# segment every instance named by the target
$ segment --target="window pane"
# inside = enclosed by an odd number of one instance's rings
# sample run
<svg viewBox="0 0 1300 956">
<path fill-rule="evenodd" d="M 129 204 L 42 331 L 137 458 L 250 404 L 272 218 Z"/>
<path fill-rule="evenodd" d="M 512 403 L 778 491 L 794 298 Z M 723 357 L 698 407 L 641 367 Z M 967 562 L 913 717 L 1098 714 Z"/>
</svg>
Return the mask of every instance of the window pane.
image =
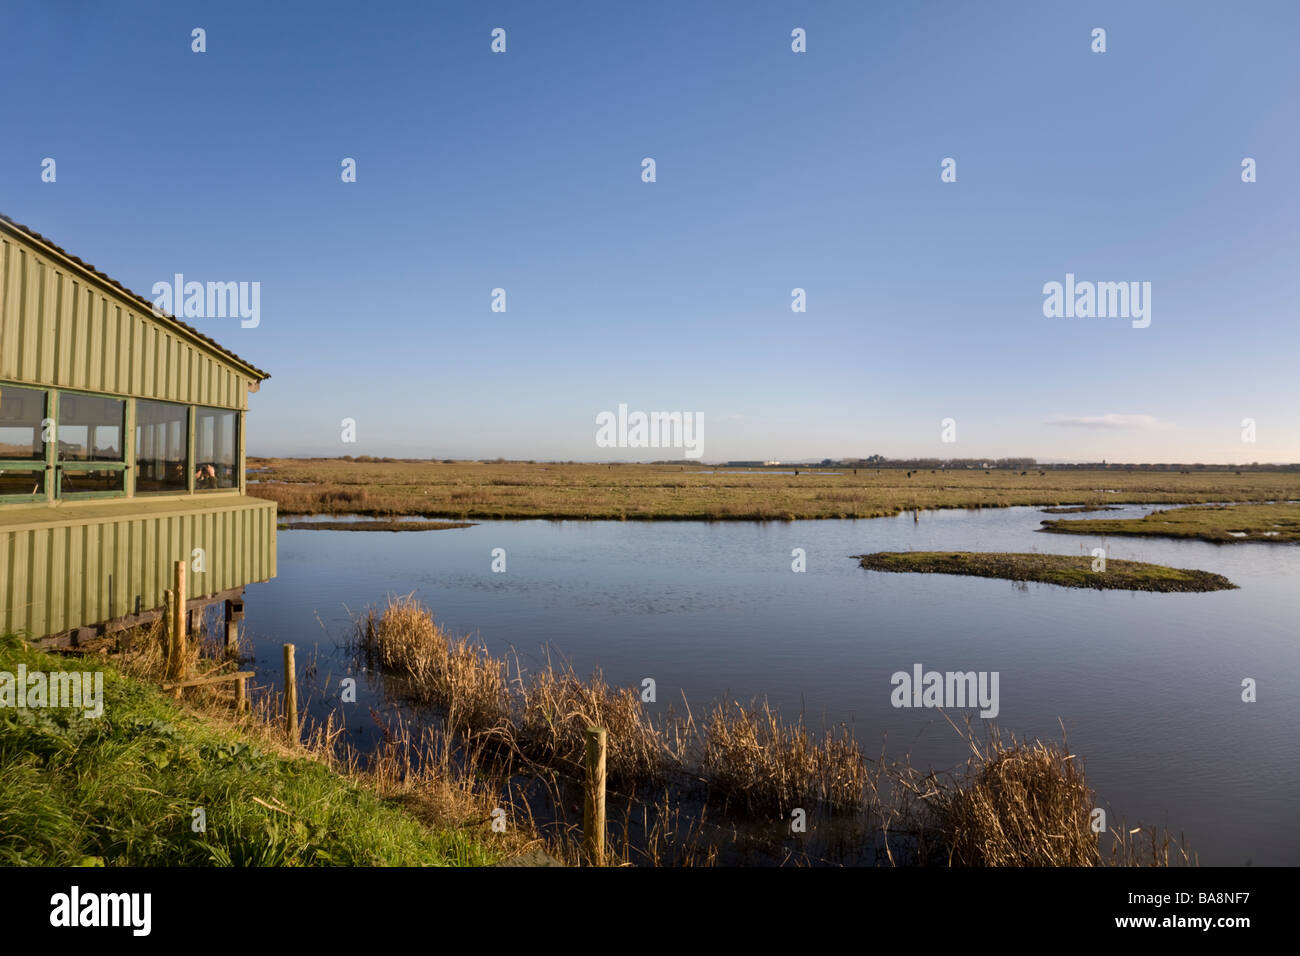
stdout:
<svg viewBox="0 0 1300 956">
<path fill-rule="evenodd" d="M 61 469 L 59 495 L 95 492 L 124 492 L 124 472 L 120 469 L 87 470 L 78 469 Z"/>
<path fill-rule="evenodd" d="M 136 493 L 163 492 L 186 492 L 188 488 L 186 465 L 188 453 L 188 409 L 184 406 L 137 399 L 136 409 Z"/>
<path fill-rule="evenodd" d="M 44 495 L 44 468 L 31 470 L 0 468 L 0 496 L 37 495 Z"/>
<path fill-rule="evenodd" d="M 60 461 L 123 461 L 122 441 L 125 406 L 124 400 L 61 392 L 59 398 L 59 417 L 57 434 Z"/>
<path fill-rule="evenodd" d="M 233 488 L 238 486 L 236 459 L 237 439 L 236 432 L 238 420 L 237 412 L 198 407 L 196 411 L 195 461 L 196 489 L 223 488 Z"/>
<path fill-rule="evenodd" d="M 45 391 L 5 385 L 0 387 L 0 459 L 29 459 L 44 460 L 45 452 L 41 423 L 45 413 Z"/>
</svg>

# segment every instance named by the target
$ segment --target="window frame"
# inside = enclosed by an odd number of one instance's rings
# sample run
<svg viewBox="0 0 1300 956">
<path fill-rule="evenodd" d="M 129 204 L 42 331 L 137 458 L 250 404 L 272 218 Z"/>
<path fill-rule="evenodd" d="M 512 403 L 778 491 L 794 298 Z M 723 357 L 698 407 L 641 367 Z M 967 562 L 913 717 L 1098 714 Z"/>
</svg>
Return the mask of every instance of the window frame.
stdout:
<svg viewBox="0 0 1300 956">
<path fill-rule="evenodd" d="M 193 464 L 194 444 L 194 406 L 190 404 L 149 398 L 131 398 L 133 410 L 132 443 L 131 464 L 136 466 L 133 470 L 134 485 L 131 497 L 152 497 L 186 495 L 194 493 L 194 468 Z M 141 491 L 138 486 L 139 478 L 139 450 L 138 446 L 139 414 L 139 406 L 141 402 L 172 406 L 184 410 L 187 433 L 186 438 L 186 459 L 185 463 L 186 483 L 185 488 Z"/>
<path fill-rule="evenodd" d="M 60 502 L 96 499 L 149 497 L 178 497 L 214 494 L 245 495 L 244 409 L 102 392 L 4 379 L 0 386 L 44 393 L 44 411 L 42 420 L 51 419 L 55 425 L 54 441 L 44 441 L 44 458 L 35 459 L 0 459 L 0 469 L 42 472 L 42 492 L 34 494 L 0 494 L 0 506 L 43 503 L 53 507 Z M 187 410 L 187 480 L 185 489 L 139 492 L 136 488 L 136 448 L 137 404 L 141 400 L 176 406 Z M 98 398 L 122 403 L 121 460 L 59 460 L 59 423 L 61 399 L 64 395 Z M 233 481 L 230 487 L 196 488 L 197 436 L 199 410 L 228 414 L 232 420 Z M 62 492 L 61 484 L 65 472 L 114 471 L 123 472 L 121 490 Z"/>
<path fill-rule="evenodd" d="M 42 489 L 40 493 L 8 495 L 0 493 L 0 504 L 29 503 L 49 500 L 51 483 L 51 444 L 57 444 L 42 440 L 43 454 L 42 458 L 14 459 L 0 458 L 0 471 L 7 470 L 38 471 L 42 473 L 41 478 Z M 42 422 L 53 417 L 50 413 L 51 405 L 51 390 L 40 386 L 16 382 L 0 381 L 0 388 L 19 388 L 42 393 L 44 397 L 43 412 L 41 418 Z"/>
<path fill-rule="evenodd" d="M 46 414 L 55 421 L 55 442 L 47 442 L 47 456 L 51 461 L 53 478 L 48 499 L 54 501 L 72 501 L 105 498 L 134 497 L 130 481 L 132 475 L 128 455 L 128 443 L 133 454 L 134 436 L 128 432 L 134 425 L 134 398 L 124 396 L 78 389 L 50 388 L 46 392 L 53 400 L 53 414 Z M 121 446 L 122 460 L 85 460 L 63 461 L 58 458 L 59 433 L 62 427 L 59 419 L 62 398 L 65 394 L 105 399 L 122 403 Z M 63 492 L 62 477 L 64 471 L 123 471 L 122 490 L 78 492 Z"/>
<path fill-rule="evenodd" d="M 191 424 L 190 440 L 191 456 L 189 469 L 191 494 L 204 495 L 222 493 L 240 493 L 243 474 L 242 459 L 240 452 L 240 442 L 242 430 L 242 417 L 240 410 L 218 406 L 195 404 L 191 406 Z M 233 453 L 234 482 L 231 487 L 197 488 L 195 472 L 197 465 L 197 430 L 198 414 L 200 410 L 205 410 L 232 415 L 234 433 L 232 449 Z"/>
</svg>

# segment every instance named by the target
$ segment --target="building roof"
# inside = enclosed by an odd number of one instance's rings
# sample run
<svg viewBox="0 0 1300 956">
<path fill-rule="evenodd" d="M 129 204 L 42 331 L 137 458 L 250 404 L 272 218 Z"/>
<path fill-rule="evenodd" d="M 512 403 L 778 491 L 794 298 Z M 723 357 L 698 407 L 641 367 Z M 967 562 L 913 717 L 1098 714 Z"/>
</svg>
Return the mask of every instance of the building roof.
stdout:
<svg viewBox="0 0 1300 956">
<path fill-rule="evenodd" d="M 63 249 L 46 237 L 0 213 L 0 221 L 22 235 L 39 243 L 74 265 L 87 274 L 110 286 L 154 317 L 175 326 L 204 343 L 222 356 L 236 363 L 255 375 L 258 381 L 267 380 L 270 375 L 222 346 L 214 340 L 172 315 L 159 312 L 150 301 L 128 289 L 112 278 Z"/>
</svg>

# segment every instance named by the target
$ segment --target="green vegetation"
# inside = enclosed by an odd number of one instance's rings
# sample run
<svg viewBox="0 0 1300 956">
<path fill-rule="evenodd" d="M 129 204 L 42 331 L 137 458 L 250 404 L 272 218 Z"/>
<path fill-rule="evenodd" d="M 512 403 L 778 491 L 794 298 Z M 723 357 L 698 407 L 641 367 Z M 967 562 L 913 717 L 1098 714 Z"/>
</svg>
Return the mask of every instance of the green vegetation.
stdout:
<svg viewBox="0 0 1300 956">
<path fill-rule="evenodd" d="M 282 522 L 277 525 L 278 530 L 324 530 L 401 532 L 408 531 L 430 531 L 462 528 L 475 526 L 473 522 L 372 520 L 368 521 L 326 521 L 304 522 Z"/>
<path fill-rule="evenodd" d="M 1042 509 L 1042 513 L 1055 514 L 1080 513 L 1116 510 L 1120 510 L 1118 506 L 1100 506 L 1077 505 L 1073 506 L 1063 506 L 1051 507 Z"/>
<path fill-rule="evenodd" d="M 1191 507 L 1157 511 L 1140 519 L 1044 520 L 1042 531 L 1073 534 L 1154 536 L 1197 539 L 1214 543 L 1253 541 L 1292 543 L 1300 541 L 1300 505 L 1287 503 Z"/>
<path fill-rule="evenodd" d="M 30 671 L 103 670 L 105 712 L 97 719 L 84 718 L 80 709 L 0 709 L 0 865 L 159 865 L 477 865 L 495 863 L 500 855 L 465 830 L 433 828 L 314 759 L 282 753 L 258 735 L 213 725 L 162 696 L 146 682 L 124 675 L 103 657 L 66 657 L 40 653 L 11 637 L 0 639 L 0 669 L 14 674 L 21 663 Z M 206 814 L 206 833 L 191 829 L 196 808 Z"/>
<path fill-rule="evenodd" d="M 857 555 L 862 567 L 876 571 L 952 574 L 1048 583 L 1065 587 L 1163 592 L 1200 592 L 1232 589 L 1237 587 L 1223 576 L 1203 571 L 1173 568 L 1141 562 L 1107 559 L 1104 571 L 1092 571 L 1092 557 L 1027 553 L 923 552 L 879 552 L 873 554 Z"/>
<path fill-rule="evenodd" d="M 882 517 L 916 509 L 1028 506 L 1100 506 L 1124 503 L 1189 504 L 1212 502 L 1259 502 L 1300 498 L 1300 473 L 1292 471 L 1126 471 L 1122 469 L 1045 471 L 986 470 L 814 469 L 798 467 L 798 475 L 760 469 L 713 468 L 692 462 L 667 465 L 618 465 L 509 462 L 360 461 L 341 459 L 249 459 L 249 466 L 261 468 L 249 494 L 276 501 L 282 514 L 359 514 L 377 516 L 413 515 L 457 519 L 770 520 Z"/>
</svg>

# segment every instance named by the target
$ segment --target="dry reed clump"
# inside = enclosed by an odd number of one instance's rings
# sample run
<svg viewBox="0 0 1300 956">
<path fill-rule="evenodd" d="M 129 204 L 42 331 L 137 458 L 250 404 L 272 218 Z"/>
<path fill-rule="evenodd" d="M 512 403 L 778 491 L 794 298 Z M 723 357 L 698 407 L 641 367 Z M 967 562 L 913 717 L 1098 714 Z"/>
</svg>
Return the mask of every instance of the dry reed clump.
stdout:
<svg viewBox="0 0 1300 956">
<path fill-rule="evenodd" d="M 1019 743 L 1014 737 L 1004 745 L 995 729 L 986 742 L 968 735 L 973 752 L 965 778 L 950 785 L 933 787 L 928 799 L 949 866 L 1095 866 L 1101 862 L 1098 835 L 1090 830 L 1090 814 L 1096 803 L 1077 758 L 1055 742 Z"/>
<path fill-rule="evenodd" d="M 449 641 L 428 610 L 411 596 L 391 598 L 383 613 L 377 616 L 373 609 L 369 610 L 365 619 L 357 624 L 361 644 L 371 663 L 410 678 L 418 685 L 415 690 L 422 689 L 436 672 L 444 667 L 449 653 Z"/>
<path fill-rule="evenodd" d="M 410 595 L 392 599 L 378 618 L 372 609 L 358 626 L 362 645 L 371 659 L 403 681 L 403 694 L 422 703 L 436 704 L 446 711 L 450 728 L 474 733 L 502 731 L 510 722 L 510 700 L 505 661 L 489 654 L 486 649 L 467 638 L 452 639 L 434 620 L 430 611 Z"/>
<path fill-rule="evenodd" d="M 496 735 L 533 761 L 566 764 L 571 770 L 583 767 L 586 729 L 596 724 L 608 729 L 607 772 L 612 780 L 639 784 L 655 779 L 664 762 L 662 739 L 643 711 L 638 693 L 632 688 L 613 689 L 597 675 L 584 683 L 569 668 L 558 670 L 549 664 L 528 681 L 518 680 L 518 696 L 510 694 L 505 662 L 466 638 L 452 639 L 434 622 L 431 612 L 410 595 L 391 599 L 379 615 L 372 609 L 357 624 L 359 643 L 371 661 L 401 680 L 400 693 L 410 699 L 444 708 L 452 729 Z"/>
<path fill-rule="evenodd" d="M 747 708 L 736 703 L 715 706 L 704 723 L 701 774 L 711 787 L 730 802 L 737 802 L 748 811 L 785 813 L 787 809 L 802 804 L 822 804 L 835 809 L 861 809 L 867 780 L 866 763 L 855 739 L 846 728 L 825 735 L 820 741 L 812 738 L 802 720 L 788 725 L 765 703 Z"/>
<path fill-rule="evenodd" d="M 645 713 L 635 688 L 611 688 L 597 671 L 589 682 L 584 682 L 568 667 L 558 670 L 549 663 L 527 682 L 519 681 L 522 708 L 517 740 L 520 750 L 531 759 L 568 765 L 575 770 L 583 768 L 587 728 L 602 725 L 607 731 L 607 773 L 612 781 L 641 784 L 657 778 L 664 768 L 666 755 L 662 737 Z"/>
</svg>

